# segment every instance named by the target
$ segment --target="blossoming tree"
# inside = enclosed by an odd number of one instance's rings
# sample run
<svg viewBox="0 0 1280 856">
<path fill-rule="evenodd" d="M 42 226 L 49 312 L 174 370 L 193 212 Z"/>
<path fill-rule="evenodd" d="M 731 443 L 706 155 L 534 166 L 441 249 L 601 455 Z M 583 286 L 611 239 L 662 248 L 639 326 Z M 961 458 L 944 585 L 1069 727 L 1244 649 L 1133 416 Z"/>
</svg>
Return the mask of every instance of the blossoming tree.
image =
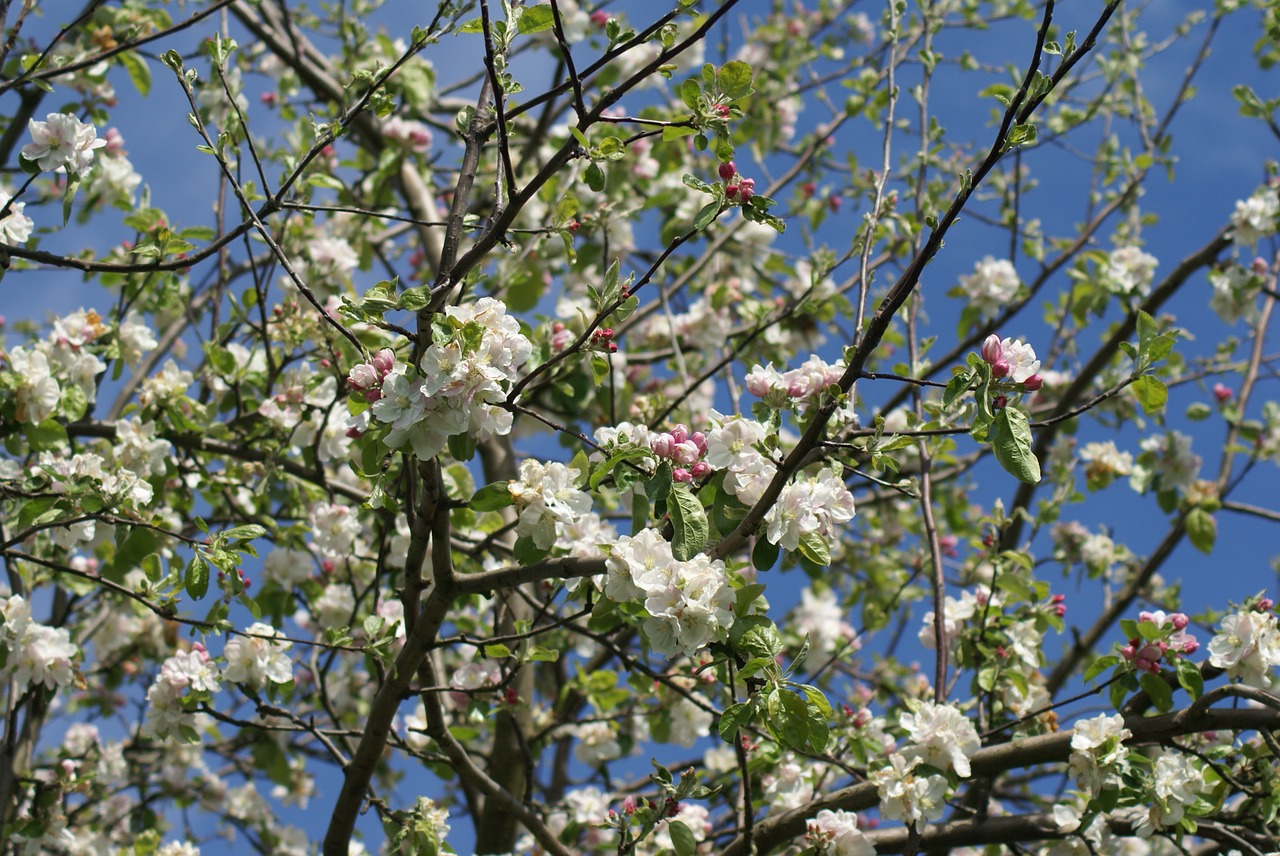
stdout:
<svg viewBox="0 0 1280 856">
<path fill-rule="evenodd" d="M 1280 12 L 1262 2 L 1183 3 L 1186 18 L 1145 20 L 1145 8 L 1027 0 L 803 3 L 343 2 L 121 0 L 72 10 L 0 3 L 2 294 L 42 310 L 71 276 L 82 308 L 0 325 L 0 546 L 6 578 L 0 605 L 0 819 L 7 853 L 810 853 L 1265 853 L 1279 848 L 1280 637 L 1259 528 L 1245 567 L 1183 604 L 1178 576 L 1213 560 L 1219 527 L 1266 527 L 1280 518 L 1263 491 L 1280 456 L 1280 412 L 1265 338 L 1275 303 L 1280 180 L 1257 155 L 1257 181 L 1171 238 L 1142 194 L 1156 176 L 1206 168 L 1172 136 L 1221 35 L 1242 20 L 1265 37 L 1234 52 L 1239 86 L 1200 97 L 1227 99 L 1277 138 L 1276 106 L 1249 87 L 1250 67 L 1276 62 Z M 163 201 L 178 175 L 202 175 L 208 198 Z M 948 106 L 967 87 L 984 115 L 957 118 Z M 135 165 L 126 142 L 165 140 Z M 1190 59 L 1171 73 L 1161 58 L 1178 47 Z"/>
</svg>

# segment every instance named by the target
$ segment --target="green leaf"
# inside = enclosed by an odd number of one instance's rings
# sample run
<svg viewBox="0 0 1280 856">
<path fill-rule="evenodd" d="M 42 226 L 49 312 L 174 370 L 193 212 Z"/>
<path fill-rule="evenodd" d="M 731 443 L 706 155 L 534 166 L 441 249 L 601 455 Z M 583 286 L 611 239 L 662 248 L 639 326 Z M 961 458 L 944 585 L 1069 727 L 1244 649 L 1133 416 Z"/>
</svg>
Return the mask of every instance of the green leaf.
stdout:
<svg viewBox="0 0 1280 856">
<path fill-rule="evenodd" d="M 740 61 L 732 61 L 722 66 L 717 75 L 717 82 L 722 94 L 731 100 L 735 100 L 751 93 L 752 69 L 747 63 Z"/>
<path fill-rule="evenodd" d="M 596 163 L 590 163 L 584 171 L 584 177 L 590 189 L 596 192 L 602 192 L 605 187 L 605 175 L 602 169 Z"/>
<path fill-rule="evenodd" d="M 187 594 L 194 600 L 199 600 L 207 593 L 209 582 L 209 573 L 208 562 L 198 553 L 192 557 L 186 568 L 184 583 Z"/>
<path fill-rule="evenodd" d="M 1032 437 L 1027 413 L 1008 405 L 996 414 L 990 439 L 996 459 L 1006 471 L 1028 484 L 1037 484 L 1041 478 L 1040 465 L 1031 448 Z"/>
<path fill-rule="evenodd" d="M 710 202 L 703 206 L 696 215 L 693 222 L 693 227 L 696 231 L 700 231 L 704 230 L 714 221 L 720 210 L 720 202 Z"/>
<path fill-rule="evenodd" d="M 769 695 L 767 701 L 768 719 L 767 723 L 771 732 L 775 734 L 783 744 L 798 751 L 803 751 L 809 737 L 809 723 L 808 708 L 804 700 L 796 694 L 776 687 Z"/>
<path fill-rule="evenodd" d="M 595 353 L 591 355 L 590 361 L 591 371 L 594 383 L 598 387 L 610 376 L 610 369 L 609 362 L 605 356 L 599 353 Z"/>
<path fill-rule="evenodd" d="M 23 432 L 28 442 L 30 449 L 34 452 L 55 450 L 64 447 L 68 440 L 65 427 L 53 418 L 49 418 L 38 424 L 24 423 Z"/>
<path fill-rule="evenodd" d="M 1203 693 L 1203 678 L 1199 668 L 1191 661 L 1183 659 L 1178 662 L 1177 671 L 1177 678 L 1179 683 L 1188 693 L 1193 701 L 1199 698 Z"/>
<path fill-rule="evenodd" d="M 550 5 L 538 5 L 525 8 L 519 19 L 517 29 L 520 34 L 525 35 L 536 33 L 552 29 L 554 25 L 554 14 Z"/>
<path fill-rule="evenodd" d="M 962 371 L 954 376 L 948 383 L 943 394 L 942 405 L 944 409 L 948 408 L 960 395 L 967 391 L 972 381 L 971 373 Z"/>
<path fill-rule="evenodd" d="M 761 536 L 756 541 L 752 551 L 752 564 L 758 571 L 766 571 L 772 569 L 776 563 L 780 552 L 779 547 Z"/>
<path fill-rule="evenodd" d="M 64 228 L 68 223 L 74 200 L 81 184 L 79 176 L 69 174 L 63 193 L 62 204 L 62 215 Z"/>
<path fill-rule="evenodd" d="M 1170 686 L 1158 675 L 1148 672 L 1143 672 L 1139 678 L 1139 682 L 1142 688 L 1151 699 L 1157 709 L 1162 713 L 1170 711 L 1173 706 L 1172 692 Z"/>
<path fill-rule="evenodd" d="M 754 717 L 754 705 L 747 703 L 736 703 L 725 710 L 721 715 L 718 728 L 720 737 L 726 742 L 731 744 L 735 742 L 737 732 L 749 725 Z"/>
<path fill-rule="evenodd" d="M 1202 508 L 1197 507 L 1190 510 L 1186 516 L 1185 527 L 1189 538 L 1193 546 L 1202 552 L 1207 554 L 1212 551 L 1216 540 L 1216 522 L 1212 514 Z"/>
<path fill-rule="evenodd" d="M 673 556 L 679 561 L 688 561 L 705 547 L 708 536 L 708 523 L 705 510 L 696 496 L 692 494 L 687 484 L 678 483 L 672 486 L 668 507 L 674 529 L 674 537 L 672 543 Z"/>
<path fill-rule="evenodd" d="M 804 532 L 799 539 L 799 552 L 818 566 L 830 566 L 831 560 L 829 549 L 821 536 L 815 532 Z"/>
<path fill-rule="evenodd" d="M 531 539 L 524 537 L 519 537 L 516 542 L 513 549 L 514 558 L 522 565 L 534 564 L 547 556 L 550 548 L 539 548 Z"/>
<path fill-rule="evenodd" d="M 1163 410 L 1168 398 L 1168 392 L 1166 384 L 1162 381 L 1150 375 L 1145 375 L 1137 380 L 1131 385 L 1136 397 L 1146 414 L 1151 415 Z"/>
<path fill-rule="evenodd" d="M 676 856 L 692 856 L 696 853 L 697 845 L 695 838 L 691 830 L 684 822 L 677 820 L 669 820 L 668 825 L 668 830 Z"/>
<path fill-rule="evenodd" d="M 1091 663 L 1084 675 L 1085 682 L 1091 681 L 1102 673 L 1108 669 L 1113 667 L 1121 662 L 1119 657 L 1115 655 L 1106 655 L 1097 658 Z"/>
<path fill-rule="evenodd" d="M 132 51 L 126 51 L 117 55 L 117 59 L 126 70 L 133 84 L 142 96 L 148 96 L 151 86 L 151 76 L 149 68 L 145 60 L 139 53 Z"/>
<path fill-rule="evenodd" d="M 696 111 L 699 105 L 699 101 L 702 95 L 702 88 L 699 82 L 696 78 L 689 78 L 682 83 L 680 87 L 680 95 L 684 103 L 692 110 Z"/>
</svg>

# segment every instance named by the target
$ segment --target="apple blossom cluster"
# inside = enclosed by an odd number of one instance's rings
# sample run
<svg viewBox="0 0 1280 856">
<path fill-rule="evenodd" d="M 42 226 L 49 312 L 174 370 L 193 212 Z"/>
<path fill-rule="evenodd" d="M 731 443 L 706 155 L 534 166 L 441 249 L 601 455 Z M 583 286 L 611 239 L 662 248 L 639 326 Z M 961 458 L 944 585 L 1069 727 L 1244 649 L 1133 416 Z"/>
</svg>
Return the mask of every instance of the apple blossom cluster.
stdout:
<svg viewBox="0 0 1280 856">
<path fill-rule="evenodd" d="M 1180 490 L 1184 491 L 1192 485 L 1201 467 L 1202 457 L 1191 452 L 1192 438 L 1176 430 L 1171 430 L 1144 438 L 1139 444 L 1142 451 L 1135 462 L 1130 479 L 1130 487 L 1140 494 L 1153 489 L 1157 491 Z"/>
<path fill-rule="evenodd" d="M 940 819 L 946 807 L 945 798 L 949 787 L 947 777 L 921 769 L 919 759 L 908 759 L 904 754 L 895 752 L 888 757 L 889 764 L 869 772 L 868 778 L 876 787 L 880 802 L 880 813 L 884 819 L 899 820 L 918 831 L 922 830 L 928 821 Z"/>
<path fill-rule="evenodd" d="M 1098 796 L 1101 791 L 1119 788 L 1121 784 L 1121 776 L 1127 767 L 1128 751 L 1123 742 L 1133 735 L 1125 726 L 1123 717 L 1119 714 L 1102 714 L 1076 723 L 1072 733 L 1069 769 L 1079 788 L 1090 798 Z"/>
<path fill-rule="evenodd" d="M 1207 783 L 1202 768 L 1189 756 L 1180 752 L 1165 750 L 1157 756 L 1152 772 L 1150 805 L 1141 817 L 1136 832 L 1140 838 L 1148 838 L 1156 831 L 1174 827 L 1182 821 L 1188 809 L 1200 799 L 1201 793 L 1207 789 Z"/>
<path fill-rule="evenodd" d="M 971 720 L 951 705 L 922 700 L 914 711 L 900 714 L 899 721 L 911 741 L 901 752 L 910 761 L 919 761 L 944 771 L 953 770 L 962 778 L 968 778 L 971 773 L 969 758 L 981 748 L 981 742 Z"/>
<path fill-rule="evenodd" d="M 198 738 L 196 731 L 197 714 L 195 709 L 197 704 L 208 699 L 221 688 L 221 672 L 202 644 L 196 641 L 190 649 L 176 653 L 165 660 L 157 677 L 147 693 L 148 711 L 143 733 L 161 740 L 180 735 L 188 742 L 195 742 Z"/>
<path fill-rule="evenodd" d="M 959 276 L 959 290 L 983 321 L 989 320 L 1011 303 L 1022 285 L 1011 261 L 986 256 L 975 265 L 973 274 Z"/>
<path fill-rule="evenodd" d="M 1101 282 L 1108 291 L 1123 297 L 1139 296 L 1144 297 L 1149 294 L 1158 260 L 1153 256 L 1134 246 L 1124 246 L 1116 249 L 1111 252 L 1101 271 Z"/>
<path fill-rule="evenodd" d="M 707 437 L 700 431 L 690 433 L 688 427 L 682 424 L 677 424 L 668 432 L 654 433 L 650 438 L 650 449 L 657 458 L 670 460 L 673 464 L 672 479 L 678 482 L 688 482 L 704 478 L 713 472 L 713 465 L 708 461 L 701 460 L 708 451 Z"/>
<path fill-rule="evenodd" d="M 739 416 L 732 416 L 716 422 L 706 436 L 706 462 L 717 470 L 725 471 L 724 488 L 748 507 L 758 501 L 776 472 L 776 465 L 755 447 L 767 436 L 767 429 L 761 423 Z"/>
<path fill-rule="evenodd" d="M 519 478 L 509 483 L 508 488 L 518 512 L 517 536 L 529 538 L 540 550 L 550 549 L 557 541 L 557 525 L 570 525 L 591 511 L 592 501 L 590 496 L 575 486 L 580 474 L 578 470 L 557 462 L 543 463 L 527 458 L 520 465 Z"/>
<path fill-rule="evenodd" d="M 1086 484 L 1090 490 L 1100 490 L 1119 477 L 1132 475 L 1134 463 L 1132 453 L 1120 451 L 1113 440 L 1098 442 L 1089 442 L 1078 450 L 1078 458 L 1085 463 Z"/>
<path fill-rule="evenodd" d="M 222 677 L 229 683 L 243 684 L 255 690 L 262 688 L 268 681 L 277 685 L 290 683 L 293 679 L 292 663 L 287 653 L 293 643 L 282 640 L 280 631 L 265 623 L 257 622 L 246 628 L 243 636 L 233 636 L 226 644 L 223 655 L 226 661 Z"/>
<path fill-rule="evenodd" d="M 20 686 L 41 686 L 49 690 L 70 685 L 77 679 L 73 659 L 79 655 L 79 648 L 71 641 L 67 628 L 47 626 L 31 620 L 30 604 L 21 596 L 13 595 L 0 603 L 0 615 L 3 619 L 0 629 L 0 648 L 5 654 L 0 670 Z"/>
<path fill-rule="evenodd" d="M 842 810 L 833 810 L 824 809 L 808 822 L 806 837 L 807 842 L 819 856 L 873 856 L 876 852 L 875 848 L 858 827 L 858 815 Z"/>
<path fill-rule="evenodd" d="M 532 353 L 532 346 L 501 302 L 486 296 L 471 304 L 448 307 L 433 319 L 433 340 L 419 362 L 420 375 L 414 368 L 395 361 L 387 368 L 385 351 L 379 353 L 374 362 L 353 367 L 347 383 L 363 393 L 375 420 L 391 428 L 385 440 L 393 448 L 409 445 L 420 459 L 428 460 L 441 452 L 452 435 L 468 433 L 479 442 L 511 431 L 512 413 L 504 407 L 506 390 Z M 358 413 L 351 426 L 359 433 L 369 424 Z"/>
<path fill-rule="evenodd" d="M 745 384 L 749 392 L 760 399 L 768 406 L 777 409 L 794 409 L 801 414 L 821 404 L 824 396 L 830 388 L 839 382 L 846 368 L 842 362 L 830 363 L 813 354 L 800 367 L 784 372 L 779 372 L 772 366 L 754 365 L 745 378 Z M 857 425 L 857 418 L 850 403 L 835 414 L 835 425 Z"/>
<path fill-rule="evenodd" d="M 81 175 L 88 170 L 93 161 L 94 151 L 107 145 L 107 140 L 98 138 L 94 124 L 80 122 L 75 115 L 68 113 L 49 113 L 43 122 L 32 119 L 27 122 L 32 141 L 24 146 L 20 153 L 22 158 L 36 164 L 41 171 L 51 171 L 65 169 L 70 175 Z"/>
<path fill-rule="evenodd" d="M 1159 674 L 1162 660 L 1175 660 L 1194 653 L 1199 649 L 1199 643 L 1194 636 L 1185 631 L 1190 619 L 1183 613 L 1177 612 L 1167 615 L 1162 609 L 1153 612 L 1141 611 L 1137 625 L 1138 635 L 1130 639 L 1120 650 L 1121 656 L 1139 669 Z"/>
<path fill-rule="evenodd" d="M 868 779 L 876 784 L 882 817 L 901 821 L 921 831 L 926 821 L 940 818 L 945 808 L 945 797 L 949 787 L 948 778 L 924 767 L 947 772 L 953 771 L 962 779 L 971 775 L 970 757 L 981 748 L 981 742 L 971 721 L 951 705 L 922 701 L 915 704 L 914 711 L 901 714 L 898 720 L 910 741 L 903 749 L 889 754 L 887 764 L 869 772 Z"/>
<path fill-rule="evenodd" d="M 25 203 L 17 200 L 4 188 L 0 186 L 0 211 L 4 212 L 0 219 L 0 241 L 12 245 L 19 245 L 24 244 L 30 239 L 34 226 L 34 221 L 24 214 Z"/>
<path fill-rule="evenodd" d="M 1280 634 L 1275 613 L 1270 611 L 1271 604 L 1265 600 L 1252 609 L 1244 609 L 1223 618 L 1219 631 L 1208 644 L 1209 664 L 1224 670 L 1230 678 L 1260 689 L 1270 689 L 1278 684 L 1274 671 L 1280 664 Z"/>
<path fill-rule="evenodd" d="M 993 377 L 1022 385 L 1028 392 L 1040 389 L 1043 384 L 1043 378 L 1039 375 L 1040 363 L 1032 346 L 1021 341 L 1009 338 L 1002 339 L 995 334 L 990 334 L 981 346 L 981 355 L 984 361 L 990 365 Z"/>
<path fill-rule="evenodd" d="M 770 508 L 765 517 L 767 540 L 785 550 L 798 550 L 802 542 L 816 538 L 826 546 L 839 539 L 839 527 L 853 518 L 855 511 L 854 499 L 844 482 L 837 466 L 824 468 L 811 477 L 801 477 L 787 484 L 777 500 Z"/>
<path fill-rule="evenodd" d="M 684 563 L 675 559 L 670 545 L 656 530 L 646 529 L 633 537 L 620 536 L 606 562 L 605 595 L 616 602 L 642 601 L 649 616 L 643 623 L 644 633 L 654 651 L 664 656 L 691 655 L 715 639 L 721 638 L 732 627 L 734 597 L 726 576 L 724 563 L 699 554 Z"/>
<path fill-rule="evenodd" d="M 1261 239 L 1277 233 L 1277 221 L 1280 216 L 1280 188 L 1272 184 L 1267 184 L 1255 191 L 1248 199 L 1237 201 L 1235 209 L 1230 218 L 1232 240 L 1239 247 L 1254 247 Z"/>
<path fill-rule="evenodd" d="M 1259 258 L 1248 268 L 1232 262 L 1208 271 L 1208 279 L 1213 291 L 1209 306 L 1227 325 L 1233 325 L 1243 318 L 1251 320 L 1257 315 L 1257 298 L 1268 270 L 1267 260 Z"/>
</svg>

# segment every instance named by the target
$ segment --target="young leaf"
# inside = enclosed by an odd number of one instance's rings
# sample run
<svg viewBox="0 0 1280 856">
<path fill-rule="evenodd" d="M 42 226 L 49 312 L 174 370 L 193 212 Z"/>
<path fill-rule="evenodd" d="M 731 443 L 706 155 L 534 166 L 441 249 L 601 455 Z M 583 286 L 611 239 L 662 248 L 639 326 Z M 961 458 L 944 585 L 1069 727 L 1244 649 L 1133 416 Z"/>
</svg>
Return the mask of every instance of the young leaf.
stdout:
<svg viewBox="0 0 1280 856">
<path fill-rule="evenodd" d="M 1040 465 L 1031 448 L 1031 435 L 1028 415 L 1024 412 L 1010 406 L 1002 409 L 996 414 L 990 438 L 995 456 L 1004 469 L 1025 483 L 1036 484 L 1041 480 Z"/>
<path fill-rule="evenodd" d="M 672 486 L 668 507 L 674 529 L 672 548 L 673 555 L 679 561 L 687 561 L 697 554 L 705 547 L 708 536 L 708 523 L 705 511 L 698 498 L 694 496 L 686 484 L 678 483 Z"/>
</svg>

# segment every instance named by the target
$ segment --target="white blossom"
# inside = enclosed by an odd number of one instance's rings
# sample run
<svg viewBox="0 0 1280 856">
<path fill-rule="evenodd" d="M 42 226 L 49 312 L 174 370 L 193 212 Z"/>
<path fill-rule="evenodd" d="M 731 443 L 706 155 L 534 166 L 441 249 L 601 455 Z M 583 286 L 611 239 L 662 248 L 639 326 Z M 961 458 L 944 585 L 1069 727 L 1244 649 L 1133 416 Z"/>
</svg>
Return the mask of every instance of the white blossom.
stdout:
<svg viewBox="0 0 1280 856">
<path fill-rule="evenodd" d="M 1135 246 L 1124 246 L 1112 251 L 1102 271 L 1102 283 L 1110 292 L 1126 297 L 1136 295 L 1145 297 L 1149 293 L 1158 259 Z"/>
<path fill-rule="evenodd" d="M 83 174 L 93 162 L 94 150 L 106 146 L 107 140 L 97 138 L 96 128 L 90 123 L 83 123 L 71 113 L 49 113 L 43 122 L 32 119 L 27 122 L 33 140 L 21 149 L 21 156 L 25 159 L 36 163 L 43 172 L 65 168 L 70 174 Z"/>
<path fill-rule="evenodd" d="M 900 714 L 900 723 L 911 739 L 911 743 L 902 753 L 909 759 L 919 759 L 925 763 L 943 770 L 954 770 L 962 778 L 968 778 L 971 770 L 968 758 L 981 748 L 981 742 L 971 720 L 949 705 L 922 701 L 913 713 Z"/>
<path fill-rule="evenodd" d="M 807 824 L 807 842 L 816 848 L 818 853 L 828 856 L 875 856 L 875 848 L 862 832 L 858 829 L 857 814 L 842 810 L 823 809 Z"/>
<path fill-rule="evenodd" d="M 1010 261 L 987 256 L 975 265 L 973 273 L 959 277 L 961 291 L 983 321 L 992 318 L 1015 298 L 1021 285 L 1016 270 Z"/>
<path fill-rule="evenodd" d="M 0 209 L 8 208 L 0 222 L 0 240 L 7 244 L 14 245 L 24 244 L 30 239 L 34 226 L 34 222 L 24 214 L 25 202 L 14 201 L 11 195 L 0 188 Z"/>
<path fill-rule="evenodd" d="M 892 820 L 900 820 L 919 831 L 923 829 L 926 821 L 940 818 L 945 808 L 945 798 L 948 785 L 944 777 L 933 774 L 916 774 L 918 759 L 908 759 L 904 754 L 895 752 L 889 756 L 888 764 L 870 772 L 869 778 L 876 786 L 880 801 L 880 810 L 883 817 Z"/>
<path fill-rule="evenodd" d="M 518 479 L 509 483 L 508 489 L 514 500 L 518 513 L 517 534 L 531 539 L 539 549 L 548 549 L 556 543 L 556 524 L 570 524 L 590 511 L 592 502 L 589 495 L 574 486 L 579 474 L 578 470 L 556 462 L 544 464 L 532 459 L 521 461 Z"/>
<path fill-rule="evenodd" d="M 1232 228 L 1231 237 L 1235 244 L 1242 247 L 1252 247 L 1261 239 L 1275 233 L 1277 226 L 1277 217 L 1280 217 L 1280 194 L 1275 187 L 1262 187 L 1247 199 L 1238 201 L 1230 220 Z"/>
<path fill-rule="evenodd" d="M 1209 663 L 1226 671 L 1229 677 L 1240 680 L 1247 685 L 1267 690 L 1277 682 L 1272 672 L 1280 663 L 1280 634 L 1275 613 L 1244 610 L 1224 617 L 1219 631 L 1208 644 Z"/>
<path fill-rule="evenodd" d="M 227 663 L 222 676 L 227 682 L 244 684 L 258 690 L 268 681 L 277 684 L 285 684 L 293 681 L 292 664 L 286 653 L 292 645 L 287 641 L 274 641 L 283 634 L 270 625 L 259 622 L 246 627 L 245 636 L 234 636 L 225 644 L 224 655 Z"/>
</svg>

